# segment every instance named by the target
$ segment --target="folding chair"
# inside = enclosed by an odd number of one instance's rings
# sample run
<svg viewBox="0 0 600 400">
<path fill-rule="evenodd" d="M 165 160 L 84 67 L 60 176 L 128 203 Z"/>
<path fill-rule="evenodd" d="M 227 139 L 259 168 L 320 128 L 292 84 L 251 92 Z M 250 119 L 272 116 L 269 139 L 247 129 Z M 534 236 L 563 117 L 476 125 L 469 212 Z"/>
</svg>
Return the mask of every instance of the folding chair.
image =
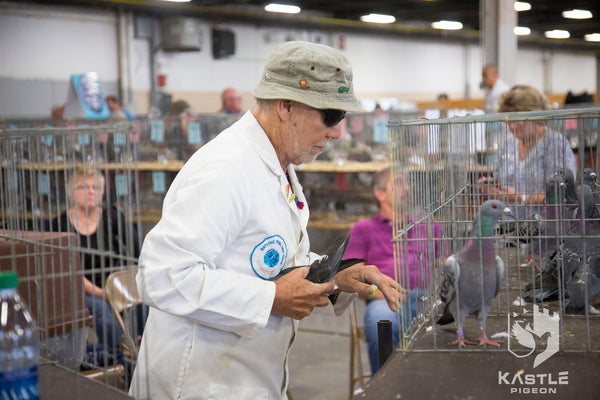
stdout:
<svg viewBox="0 0 600 400">
<path fill-rule="evenodd" d="M 123 315 L 124 311 L 133 308 L 137 305 L 142 304 L 142 300 L 138 292 L 135 278 L 139 267 L 135 267 L 126 267 L 122 270 L 111 273 L 107 279 L 105 285 L 105 294 L 108 302 L 111 306 L 117 320 L 123 331 L 123 338 L 121 343 L 123 354 L 135 361 L 139 352 L 139 342 L 137 339 L 137 323 L 142 323 L 133 318 L 130 323 L 126 324 Z"/>
</svg>

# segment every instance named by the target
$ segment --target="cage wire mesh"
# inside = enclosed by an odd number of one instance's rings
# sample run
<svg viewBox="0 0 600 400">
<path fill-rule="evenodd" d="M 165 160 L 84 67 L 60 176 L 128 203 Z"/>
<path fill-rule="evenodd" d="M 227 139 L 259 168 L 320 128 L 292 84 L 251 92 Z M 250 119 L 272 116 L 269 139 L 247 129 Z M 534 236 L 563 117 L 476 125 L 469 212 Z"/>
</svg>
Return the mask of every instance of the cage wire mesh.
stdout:
<svg viewBox="0 0 600 400">
<path fill-rule="evenodd" d="M 188 157 L 196 150 L 238 119 L 240 116 L 185 113 L 179 115 L 121 121 L 0 119 L 0 269 L 17 271 L 20 281 L 19 292 L 31 309 L 39 327 L 42 358 L 86 375 L 97 377 L 115 388 L 127 390 L 135 364 L 147 309 L 139 304 L 135 281 L 140 245 L 146 232 L 158 221 L 163 198 L 171 182 Z M 84 277 L 104 291 L 89 297 L 90 289 L 85 290 Z"/>
<path fill-rule="evenodd" d="M 466 347 L 488 351 L 510 351 L 521 355 L 532 351 L 527 335 L 532 335 L 539 350 L 552 344 L 564 352 L 600 352 L 599 317 L 597 312 L 600 271 L 600 205 L 598 201 L 598 183 L 594 180 L 599 168 L 598 157 L 600 108 L 511 113 L 432 120 L 389 122 L 395 209 L 393 231 L 397 280 L 404 289 L 422 290 L 414 321 L 402 307 L 397 317 L 404 337 L 398 349 L 417 351 L 455 351 L 463 349 L 452 342 L 457 339 L 456 322 L 445 326 L 436 324 L 442 313 L 439 294 L 442 266 L 448 255 L 457 253 L 469 240 L 474 220 L 482 203 L 491 198 L 501 199 L 512 210 L 512 216 L 503 216 L 493 233 L 495 253 L 504 261 L 505 271 L 501 287 L 491 306 L 485 325 L 487 336 L 500 340 L 499 347 L 487 345 Z M 565 147 L 551 145 L 540 139 L 537 145 L 524 138 L 520 145 L 516 138 L 541 137 L 549 132 L 565 139 Z M 476 316 L 467 316 L 464 327 L 465 337 L 474 338 L 481 334 Z M 571 163 L 576 171 L 569 184 L 569 152 L 572 148 L 575 156 Z M 543 331 L 543 321 L 546 327 L 556 325 L 556 333 Z M 460 269 L 473 268 L 482 271 L 483 265 L 463 265 Z M 523 146 L 531 150 L 528 156 L 524 156 Z M 521 327 L 535 327 L 526 333 Z M 532 160 L 542 160 L 538 167 Z"/>
<path fill-rule="evenodd" d="M 115 324 L 101 325 L 106 319 L 95 315 L 110 313 L 112 309 L 101 291 L 92 296 L 99 300 L 92 302 L 84 290 L 84 277 L 103 289 L 110 273 L 136 265 L 140 239 L 139 214 L 140 190 L 136 164 L 109 161 L 121 156 L 133 160 L 137 145 L 130 140 L 130 123 L 107 125 L 85 122 L 87 126 L 69 127 L 29 127 L 4 129 L 0 136 L 0 146 L 2 161 L 0 180 L 0 206 L 2 210 L 0 229 L 1 256 L 0 263 L 2 270 L 16 270 L 20 279 L 19 292 L 32 310 L 39 327 L 42 357 L 76 371 L 89 373 L 104 372 L 104 377 L 116 386 L 125 387 L 129 364 L 118 346 L 121 340 L 120 327 Z M 108 374 L 118 365 L 123 366 L 116 375 Z M 72 216 L 79 212 L 85 213 L 80 220 Z M 79 208 L 82 202 L 89 202 L 90 206 Z M 87 224 L 80 221 L 95 221 Z"/>
</svg>

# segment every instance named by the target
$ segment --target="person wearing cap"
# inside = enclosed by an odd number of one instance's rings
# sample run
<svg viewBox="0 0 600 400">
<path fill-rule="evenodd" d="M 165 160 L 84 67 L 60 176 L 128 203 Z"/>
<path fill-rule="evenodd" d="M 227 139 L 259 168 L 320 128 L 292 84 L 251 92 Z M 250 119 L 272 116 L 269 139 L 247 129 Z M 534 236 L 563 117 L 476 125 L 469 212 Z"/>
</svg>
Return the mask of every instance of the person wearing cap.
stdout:
<svg viewBox="0 0 600 400">
<path fill-rule="evenodd" d="M 137 281 L 141 296 L 150 309 L 129 393 L 137 398 L 168 399 L 285 399 L 289 379 L 287 361 L 301 319 L 309 315 L 315 307 L 328 306 L 330 294 L 338 294 L 338 312 L 355 293 L 369 294 L 374 283 L 383 292 L 392 310 L 397 306 L 398 286 L 394 280 L 380 273 L 375 266 L 360 263 L 338 272 L 332 282 L 316 284 L 304 279 L 311 263 L 321 257 L 311 252 L 307 228 L 309 212 L 305 196 L 294 171 L 294 165 L 311 162 L 323 149 L 329 140 L 340 138 L 340 122 L 347 112 L 361 109 L 354 95 L 350 62 L 339 51 L 324 45 L 294 41 L 277 45 L 268 58 L 261 80 L 255 89 L 256 105 L 236 122 L 194 153 L 175 178 L 164 200 L 161 220 L 147 235 L 143 244 Z"/>
</svg>

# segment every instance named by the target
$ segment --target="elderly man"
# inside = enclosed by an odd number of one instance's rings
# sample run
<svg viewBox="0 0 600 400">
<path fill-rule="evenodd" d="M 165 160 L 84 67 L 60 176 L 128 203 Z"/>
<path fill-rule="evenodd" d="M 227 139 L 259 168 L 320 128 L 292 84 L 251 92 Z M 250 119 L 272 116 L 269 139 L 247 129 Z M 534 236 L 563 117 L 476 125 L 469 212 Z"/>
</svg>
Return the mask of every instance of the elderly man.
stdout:
<svg viewBox="0 0 600 400">
<path fill-rule="evenodd" d="M 242 112 L 242 98 L 240 93 L 237 89 L 233 88 L 227 88 L 223 90 L 221 95 L 222 107 L 220 112 L 226 114 L 236 114 Z"/>
<path fill-rule="evenodd" d="M 488 64 L 482 70 L 482 81 L 481 83 L 482 87 L 486 88 L 485 103 L 485 113 L 493 113 L 497 111 L 498 107 L 498 99 L 502 93 L 509 90 L 510 88 L 506 83 L 499 78 L 498 71 L 494 65 Z"/>
<path fill-rule="evenodd" d="M 341 130 L 339 123 L 347 112 L 361 109 L 353 91 L 351 67 L 347 59 L 338 51 L 328 46 L 303 42 L 286 42 L 275 47 L 267 61 L 262 78 L 254 92 L 258 104 L 238 121 L 196 152 L 182 168 L 165 197 L 161 221 L 148 233 L 143 245 L 137 282 L 144 302 L 151 306 L 130 391 L 137 398 L 166 399 L 228 399 L 285 398 L 289 381 L 287 359 L 296 334 L 299 319 L 309 316 L 314 308 L 328 305 L 330 294 L 339 293 L 337 307 L 352 293 L 370 294 L 374 283 L 384 293 L 391 309 L 396 307 L 398 286 L 394 280 L 380 273 L 375 266 L 357 264 L 337 273 L 333 281 L 317 284 L 305 279 L 311 263 L 320 257 L 311 252 L 307 230 L 309 211 L 293 165 L 310 162 L 322 151 L 329 140 L 340 138 Z"/>
</svg>

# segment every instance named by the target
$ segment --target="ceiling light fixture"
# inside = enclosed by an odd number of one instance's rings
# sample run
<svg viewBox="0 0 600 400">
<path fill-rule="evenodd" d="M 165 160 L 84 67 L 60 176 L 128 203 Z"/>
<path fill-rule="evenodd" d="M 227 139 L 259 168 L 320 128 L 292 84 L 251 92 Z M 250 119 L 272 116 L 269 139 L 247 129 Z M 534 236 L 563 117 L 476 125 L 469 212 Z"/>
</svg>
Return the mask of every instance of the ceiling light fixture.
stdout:
<svg viewBox="0 0 600 400">
<path fill-rule="evenodd" d="M 395 22 L 396 18 L 394 16 L 388 15 L 371 13 L 371 14 L 360 16 L 360 20 L 364 22 L 375 23 L 380 23 L 382 24 L 391 23 Z"/>
<path fill-rule="evenodd" d="M 523 27 L 517 26 L 513 29 L 514 34 L 520 36 L 530 35 L 531 31 L 531 29 L 527 27 Z"/>
<path fill-rule="evenodd" d="M 272 3 L 265 6 L 264 9 L 269 12 L 285 13 L 292 14 L 298 14 L 301 10 L 301 8 L 297 6 L 280 4 L 274 3 Z"/>
<path fill-rule="evenodd" d="M 430 25 L 435 29 L 452 30 L 458 30 L 462 29 L 463 25 L 461 22 L 453 21 L 442 20 L 440 21 L 434 22 Z"/>
<path fill-rule="evenodd" d="M 570 33 L 568 31 L 555 29 L 556 30 L 546 31 L 545 33 L 545 37 L 555 39 L 565 39 L 570 37 Z"/>
<path fill-rule="evenodd" d="M 515 2 L 514 3 L 514 7 L 515 11 L 519 12 L 522 11 L 527 11 L 531 9 L 531 4 L 526 2 L 523 2 L 517 1 Z"/>
<path fill-rule="evenodd" d="M 590 11 L 586 10 L 576 9 L 571 9 L 573 10 L 563 11 L 561 15 L 565 18 L 576 19 L 588 19 L 593 17 L 593 15 Z"/>
<path fill-rule="evenodd" d="M 161 1 L 176 2 L 189 2 L 192 0 L 163 0 Z"/>
<path fill-rule="evenodd" d="M 598 42 L 600 42 L 600 33 L 595 33 L 591 34 L 588 34 L 584 35 L 584 39 L 587 41 Z"/>
</svg>

